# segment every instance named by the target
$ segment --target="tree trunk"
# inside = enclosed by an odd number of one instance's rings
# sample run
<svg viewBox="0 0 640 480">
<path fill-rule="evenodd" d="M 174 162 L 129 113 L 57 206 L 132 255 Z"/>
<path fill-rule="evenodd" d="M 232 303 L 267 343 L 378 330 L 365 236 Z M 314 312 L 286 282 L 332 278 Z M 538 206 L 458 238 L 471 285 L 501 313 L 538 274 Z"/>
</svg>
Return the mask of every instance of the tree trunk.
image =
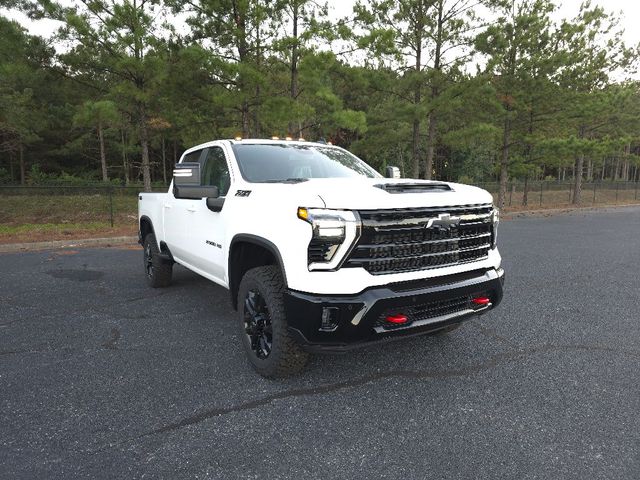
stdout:
<svg viewBox="0 0 640 480">
<path fill-rule="evenodd" d="M 419 168 L 420 164 L 419 153 L 419 142 L 420 120 L 415 118 L 413 122 L 412 147 L 412 178 L 416 179 L 419 178 Z"/>
<path fill-rule="evenodd" d="M 106 183 L 109 181 L 107 169 L 106 157 L 104 137 L 102 122 L 98 122 L 97 130 L 99 142 L 100 152 L 100 157 L 102 173 L 102 181 Z"/>
<path fill-rule="evenodd" d="M 166 158 L 165 139 L 164 135 L 162 135 L 161 140 L 162 165 L 163 177 L 163 181 L 166 186 L 167 184 L 167 179 Z"/>
<path fill-rule="evenodd" d="M 432 104 L 430 113 L 428 117 L 427 144 L 427 153 L 425 173 L 425 179 L 430 180 L 432 177 L 435 152 L 436 130 L 437 120 L 434 105 L 440 93 L 437 83 L 440 80 L 439 75 L 441 68 L 441 54 L 443 42 L 443 0 L 438 0 L 437 5 L 438 13 L 436 34 L 435 41 L 435 48 L 433 64 L 433 71 L 436 74 L 432 78 L 431 93 L 431 98 Z"/>
<path fill-rule="evenodd" d="M 261 133 L 260 122 L 261 86 L 259 82 L 255 85 L 255 103 L 256 105 L 253 112 L 253 131 L 255 137 L 260 137 Z M 261 70 L 261 35 L 260 24 L 258 23 L 256 27 L 256 50 L 255 57 L 256 69 L 259 73 Z"/>
<path fill-rule="evenodd" d="M 10 175 L 11 183 L 15 182 L 14 181 L 14 155 L 15 155 L 13 151 L 9 151 L 9 163 Z"/>
<path fill-rule="evenodd" d="M 433 168 L 433 164 L 435 153 L 436 124 L 435 112 L 432 111 L 428 118 L 427 153 L 425 173 L 424 178 L 428 180 L 432 179 Z"/>
<path fill-rule="evenodd" d="M 241 107 L 241 112 L 242 134 L 243 138 L 250 138 L 250 117 L 249 106 L 248 101 L 244 100 Z"/>
<path fill-rule="evenodd" d="M 603 161 L 601 175 L 601 179 L 603 182 L 605 178 L 606 166 L 606 157 L 607 156 L 603 157 Z"/>
<path fill-rule="evenodd" d="M 177 148 L 177 141 L 174 137 L 173 144 L 173 161 L 174 165 L 178 163 Z"/>
<path fill-rule="evenodd" d="M 582 152 L 576 157 L 575 170 L 574 190 L 573 197 L 573 204 L 578 205 L 581 203 L 582 179 L 583 175 L 584 161 L 585 156 Z M 581 138 L 583 136 L 581 133 Z"/>
<path fill-rule="evenodd" d="M 20 179 L 21 185 L 25 185 L 26 181 L 26 170 L 24 156 L 24 150 L 22 142 L 20 142 L 19 145 L 19 152 L 20 174 Z"/>
<path fill-rule="evenodd" d="M 587 166 L 587 181 L 592 181 L 593 177 L 593 159 L 591 158 L 589 158 Z"/>
<path fill-rule="evenodd" d="M 622 178 L 625 182 L 629 180 L 630 155 L 631 146 L 629 142 L 628 144 L 625 145 L 624 156 L 624 163 L 623 167 Z"/>
<path fill-rule="evenodd" d="M 139 126 L 140 130 L 140 139 L 142 158 L 142 164 L 141 166 L 143 179 L 144 191 L 149 193 L 151 190 L 151 174 L 149 152 L 149 143 L 148 128 L 145 108 L 141 105 L 140 110 L 140 122 Z"/>
<path fill-rule="evenodd" d="M 416 78 L 414 94 L 414 107 L 417 110 L 421 102 L 421 96 L 422 90 L 419 78 L 422 71 L 422 67 L 421 58 L 422 52 L 423 6 L 423 2 L 418 2 L 418 10 L 416 14 L 416 22 L 414 30 L 415 40 L 415 70 Z M 412 178 L 420 178 L 420 129 L 421 123 L 417 112 L 414 112 L 412 139 Z"/>
<path fill-rule="evenodd" d="M 126 147 L 125 132 L 123 127 L 121 130 L 122 158 L 123 160 L 123 170 L 125 182 L 125 186 L 129 186 L 130 181 L 129 168 L 127 156 L 126 151 Z"/>
<path fill-rule="evenodd" d="M 290 77 L 290 97 L 295 104 L 297 102 L 298 92 L 298 32 L 299 10 L 299 4 L 297 0 L 292 1 L 292 14 L 293 42 L 291 54 Z M 289 133 L 290 135 L 299 137 L 301 133 L 300 130 L 300 124 L 296 129 L 296 122 L 292 121 L 289 124 Z"/>
<path fill-rule="evenodd" d="M 245 13 L 241 8 L 240 1 L 232 0 L 231 4 L 234 21 L 237 31 L 236 35 L 238 55 L 239 61 L 242 66 L 249 61 L 249 50 L 246 39 L 247 37 L 247 30 Z M 247 93 L 247 80 L 244 73 L 240 73 L 238 77 L 237 86 L 240 93 L 241 97 L 245 97 L 242 101 L 240 108 L 241 115 L 242 135 L 244 139 L 250 137 L 250 117 L 249 104 L 246 98 Z"/>
<path fill-rule="evenodd" d="M 500 168 L 499 194 L 498 201 L 498 206 L 501 210 L 505 206 L 508 177 L 509 148 L 511 131 L 511 122 L 509 109 L 507 110 L 504 125 L 503 140 L 501 157 Z"/>
<path fill-rule="evenodd" d="M 523 193 L 522 206 L 528 206 L 528 196 L 530 187 L 529 180 L 529 175 L 525 175 Z"/>
</svg>

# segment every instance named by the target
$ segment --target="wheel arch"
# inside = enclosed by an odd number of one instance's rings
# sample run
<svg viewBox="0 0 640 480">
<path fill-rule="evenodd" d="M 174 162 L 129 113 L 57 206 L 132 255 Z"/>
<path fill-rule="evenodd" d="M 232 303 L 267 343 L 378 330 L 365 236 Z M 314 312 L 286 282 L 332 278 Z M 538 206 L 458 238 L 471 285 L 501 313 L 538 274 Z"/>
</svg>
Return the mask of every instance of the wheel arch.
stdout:
<svg viewBox="0 0 640 480">
<path fill-rule="evenodd" d="M 282 274 L 284 283 L 286 288 L 287 282 L 286 273 L 282 257 L 280 251 L 274 243 L 262 237 L 250 234 L 237 234 L 232 239 L 229 250 L 228 263 L 228 274 L 230 297 L 233 309 L 236 310 L 238 289 L 244 273 L 252 268 L 268 265 L 274 265 L 278 267 Z"/>
<path fill-rule="evenodd" d="M 163 240 L 159 240 L 155 232 L 152 220 L 148 216 L 144 215 L 140 217 L 139 224 L 139 235 L 138 243 L 143 245 L 145 236 L 150 233 L 154 234 L 159 249 L 162 254 L 165 254 L 173 263 L 173 257 L 167 245 Z"/>
<path fill-rule="evenodd" d="M 151 233 L 155 235 L 155 231 L 153 225 L 153 223 L 149 217 L 145 215 L 140 217 L 139 222 L 138 243 L 143 244 L 145 236 Z"/>
</svg>

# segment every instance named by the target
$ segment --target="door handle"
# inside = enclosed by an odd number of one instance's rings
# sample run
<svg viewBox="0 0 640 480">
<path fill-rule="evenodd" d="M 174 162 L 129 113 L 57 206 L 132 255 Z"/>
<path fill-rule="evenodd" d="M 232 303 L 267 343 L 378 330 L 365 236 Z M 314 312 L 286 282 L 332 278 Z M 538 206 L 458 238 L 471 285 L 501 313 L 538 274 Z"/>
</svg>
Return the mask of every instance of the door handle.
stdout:
<svg viewBox="0 0 640 480">
<path fill-rule="evenodd" d="M 165 203 L 164 206 L 165 209 L 171 209 L 172 207 L 172 205 L 170 204 Z"/>
<path fill-rule="evenodd" d="M 195 212 L 196 210 L 197 209 L 193 206 L 191 206 L 187 208 L 187 211 L 191 212 Z"/>
</svg>

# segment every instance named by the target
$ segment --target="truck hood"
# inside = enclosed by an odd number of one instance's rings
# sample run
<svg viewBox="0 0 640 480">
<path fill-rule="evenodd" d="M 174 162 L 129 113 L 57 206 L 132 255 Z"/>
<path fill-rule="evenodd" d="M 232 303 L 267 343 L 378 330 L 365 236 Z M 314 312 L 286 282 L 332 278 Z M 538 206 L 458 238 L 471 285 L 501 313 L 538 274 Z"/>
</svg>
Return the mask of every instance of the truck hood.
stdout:
<svg viewBox="0 0 640 480">
<path fill-rule="evenodd" d="M 294 185 L 295 189 L 299 189 L 308 194 L 313 193 L 319 196 L 324 203 L 326 208 L 361 210 L 453 206 L 458 205 L 489 204 L 493 202 L 492 196 L 486 191 L 477 187 L 462 184 L 434 181 L 402 179 L 370 178 L 332 178 L 328 179 L 313 179 Z"/>
</svg>

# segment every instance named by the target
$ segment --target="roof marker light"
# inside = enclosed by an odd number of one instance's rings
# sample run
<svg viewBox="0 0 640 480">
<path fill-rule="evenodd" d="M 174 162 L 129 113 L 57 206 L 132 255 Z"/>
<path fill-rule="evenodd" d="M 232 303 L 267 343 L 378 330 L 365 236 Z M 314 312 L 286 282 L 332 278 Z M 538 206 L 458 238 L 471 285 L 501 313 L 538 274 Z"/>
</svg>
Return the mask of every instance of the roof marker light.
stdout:
<svg viewBox="0 0 640 480">
<path fill-rule="evenodd" d="M 271 139 L 274 140 L 279 140 L 279 137 L 277 136 L 272 136 Z"/>
<path fill-rule="evenodd" d="M 284 140 L 288 141 L 292 141 L 293 139 L 292 137 L 288 136 L 284 138 L 286 139 Z"/>
</svg>

